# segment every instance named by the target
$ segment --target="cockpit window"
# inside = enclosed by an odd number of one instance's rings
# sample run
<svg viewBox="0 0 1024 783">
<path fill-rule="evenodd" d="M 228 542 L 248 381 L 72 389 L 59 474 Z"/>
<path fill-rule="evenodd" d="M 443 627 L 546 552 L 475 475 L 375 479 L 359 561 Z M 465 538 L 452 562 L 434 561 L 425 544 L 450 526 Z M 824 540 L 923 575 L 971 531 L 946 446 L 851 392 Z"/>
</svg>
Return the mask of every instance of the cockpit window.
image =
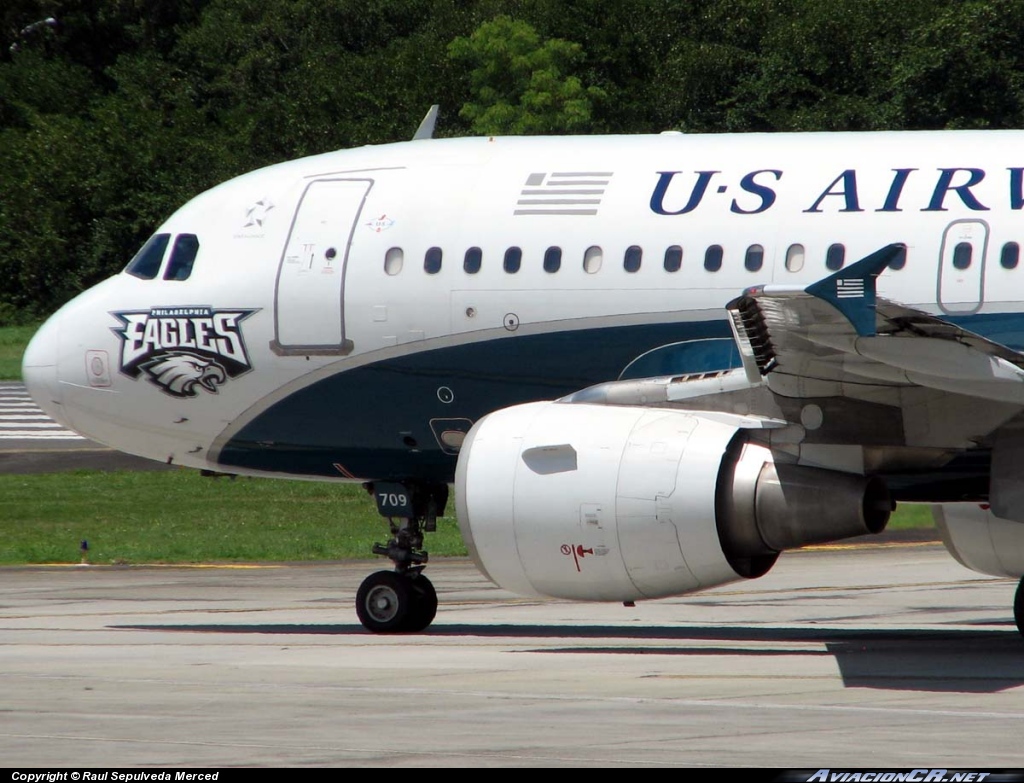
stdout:
<svg viewBox="0 0 1024 783">
<path fill-rule="evenodd" d="M 170 238 L 170 234 L 155 234 L 149 239 L 132 260 L 125 269 L 127 273 L 145 280 L 153 279 L 158 273 Z"/>
<path fill-rule="evenodd" d="M 199 248 L 199 242 L 196 235 L 188 234 L 180 234 L 176 236 L 168 265 L 163 277 L 166 280 L 186 280 L 190 276 Z"/>
</svg>

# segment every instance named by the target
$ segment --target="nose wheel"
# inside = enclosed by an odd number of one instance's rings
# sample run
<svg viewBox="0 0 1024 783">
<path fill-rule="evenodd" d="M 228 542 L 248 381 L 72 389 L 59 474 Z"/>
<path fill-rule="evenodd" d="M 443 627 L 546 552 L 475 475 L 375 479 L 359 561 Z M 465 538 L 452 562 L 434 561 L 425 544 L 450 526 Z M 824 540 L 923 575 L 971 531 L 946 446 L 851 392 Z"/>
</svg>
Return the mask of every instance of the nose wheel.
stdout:
<svg viewBox="0 0 1024 783">
<path fill-rule="evenodd" d="M 405 575 L 390 571 L 382 571 L 370 575 L 362 583 L 357 593 L 356 602 L 356 610 L 360 621 L 367 629 L 377 633 L 390 633 L 402 630 L 412 602 L 409 581 Z"/>
<path fill-rule="evenodd" d="M 1015 593 L 1014 606 L 1014 617 L 1016 626 L 1020 634 L 1024 637 L 1024 577 L 1019 582 Z"/>
<path fill-rule="evenodd" d="M 419 632 L 428 627 L 435 617 L 438 603 L 436 591 L 429 579 L 421 573 L 401 573 L 394 571 L 379 571 L 367 577 L 357 591 L 356 602 L 357 616 L 364 627 L 375 633 L 402 633 Z"/>
<path fill-rule="evenodd" d="M 418 632 L 426 629 L 432 622 L 436 615 L 438 604 L 438 599 L 436 591 L 429 579 L 421 573 L 411 578 L 411 585 L 413 594 L 411 612 L 407 615 L 405 631 L 410 632 Z"/>
</svg>

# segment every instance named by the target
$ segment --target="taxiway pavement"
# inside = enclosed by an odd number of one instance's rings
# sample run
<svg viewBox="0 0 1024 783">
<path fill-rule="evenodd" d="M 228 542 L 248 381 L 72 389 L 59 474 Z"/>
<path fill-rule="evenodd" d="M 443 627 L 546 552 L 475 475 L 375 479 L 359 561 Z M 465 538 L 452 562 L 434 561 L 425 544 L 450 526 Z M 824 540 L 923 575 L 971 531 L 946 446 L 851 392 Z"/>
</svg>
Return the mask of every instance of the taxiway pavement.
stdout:
<svg viewBox="0 0 1024 783">
<path fill-rule="evenodd" d="M 395 767 L 521 767 L 1024 768 L 1024 643 L 1011 622 L 1014 582 L 977 575 L 956 564 L 938 544 L 815 549 L 785 554 L 768 576 L 683 598 L 638 603 L 635 607 L 516 598 L 485 581 L 467 559 L 442 560 L 427 567 L 441 599 L 436 622 L 420 635 L 370 635 L 356 621 L 352 602 L 360 580 L 382 562 L 220 568 L 70 566 L 1 568 L 0 577 L 0 754 L 6 767 L 226 766 Z"/>
</svg>

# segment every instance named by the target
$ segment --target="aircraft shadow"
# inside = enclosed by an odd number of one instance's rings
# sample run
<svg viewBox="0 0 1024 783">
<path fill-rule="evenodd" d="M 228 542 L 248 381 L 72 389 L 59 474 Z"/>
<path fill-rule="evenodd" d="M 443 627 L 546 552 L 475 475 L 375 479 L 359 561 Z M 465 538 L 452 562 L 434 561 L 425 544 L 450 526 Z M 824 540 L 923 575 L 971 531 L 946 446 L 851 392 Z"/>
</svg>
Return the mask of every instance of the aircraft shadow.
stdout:
<svg viewBox="0 0 1024 783">
<path fill-rule="evenodd" d="M 551 647 L 524 652 L 565 654 L 691 656 L 730 656 L 754 659 L 786 656 L 835 657 L 845 687 L 944 692 L 992 693 L 1024 685 L 1024 640 L 1009 621 L 1006 630 L 888 630 L 858 629 L 844 630 L 794 627 L 766 628 L 712 626 L 665 627 L 597 626 L 475 625 L 434 625 L 416 637 L 472 637 L 519 639 L 620 640 L 630 644 Z M 203 633 L 358 636 L 369 635 L 361 625 L 265 624 L 207 624 L 115 625 L 111 629 Z M 803 645 L 821 644 L 819 649 L 805 649 Z M 678 642 L 670 646 L 644 642 Z M 720 642 L 710 647 L 705 642 Z"/>
</svg>

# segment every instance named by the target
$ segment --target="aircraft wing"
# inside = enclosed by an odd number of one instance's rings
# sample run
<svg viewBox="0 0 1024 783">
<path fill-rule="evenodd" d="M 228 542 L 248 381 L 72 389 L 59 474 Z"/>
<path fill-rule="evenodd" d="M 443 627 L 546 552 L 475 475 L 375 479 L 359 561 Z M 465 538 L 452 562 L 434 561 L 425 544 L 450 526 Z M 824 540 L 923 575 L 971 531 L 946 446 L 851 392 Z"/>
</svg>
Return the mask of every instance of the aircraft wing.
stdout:
<svg viewBox="0 0 1024 783">
<path fill-rule="evenodd" d="M 876 296 L 876 279 L 902 248 L 891 244 L 856 263 L 808 287 L 769 285 L 750 288 L 727 305 L 733 330 L 748 379 L 753 382 L 763 378 L 772 391 L 783 396 L 841 396 L 858 386 L 918 387 L 1014 405 L 1024 405 L 1024 355 L 937 317 Z"/>
<path fill-rule="evenodd" d="M 726 305 L 743 370 L 614 381 L 585 389 L 562 400 L 572 402 L 685 409 L 750 430 L 761 430 L 757 437 L 809 464 L 858 471 L 914 472 L 936 469 L 969 450 L 991 450 L 991 496 L 1006 516 L 1011 497 L 1024 521 L 1024 479 L 1017 479 L 1017 467 L 1024 459 L 1024 355 L 940 317 L 877 296 L 876 280 L 902 248 L 891 244 L 848 267 L 809 286 L 762 285 L 750 288 Z"/>
</svg>

